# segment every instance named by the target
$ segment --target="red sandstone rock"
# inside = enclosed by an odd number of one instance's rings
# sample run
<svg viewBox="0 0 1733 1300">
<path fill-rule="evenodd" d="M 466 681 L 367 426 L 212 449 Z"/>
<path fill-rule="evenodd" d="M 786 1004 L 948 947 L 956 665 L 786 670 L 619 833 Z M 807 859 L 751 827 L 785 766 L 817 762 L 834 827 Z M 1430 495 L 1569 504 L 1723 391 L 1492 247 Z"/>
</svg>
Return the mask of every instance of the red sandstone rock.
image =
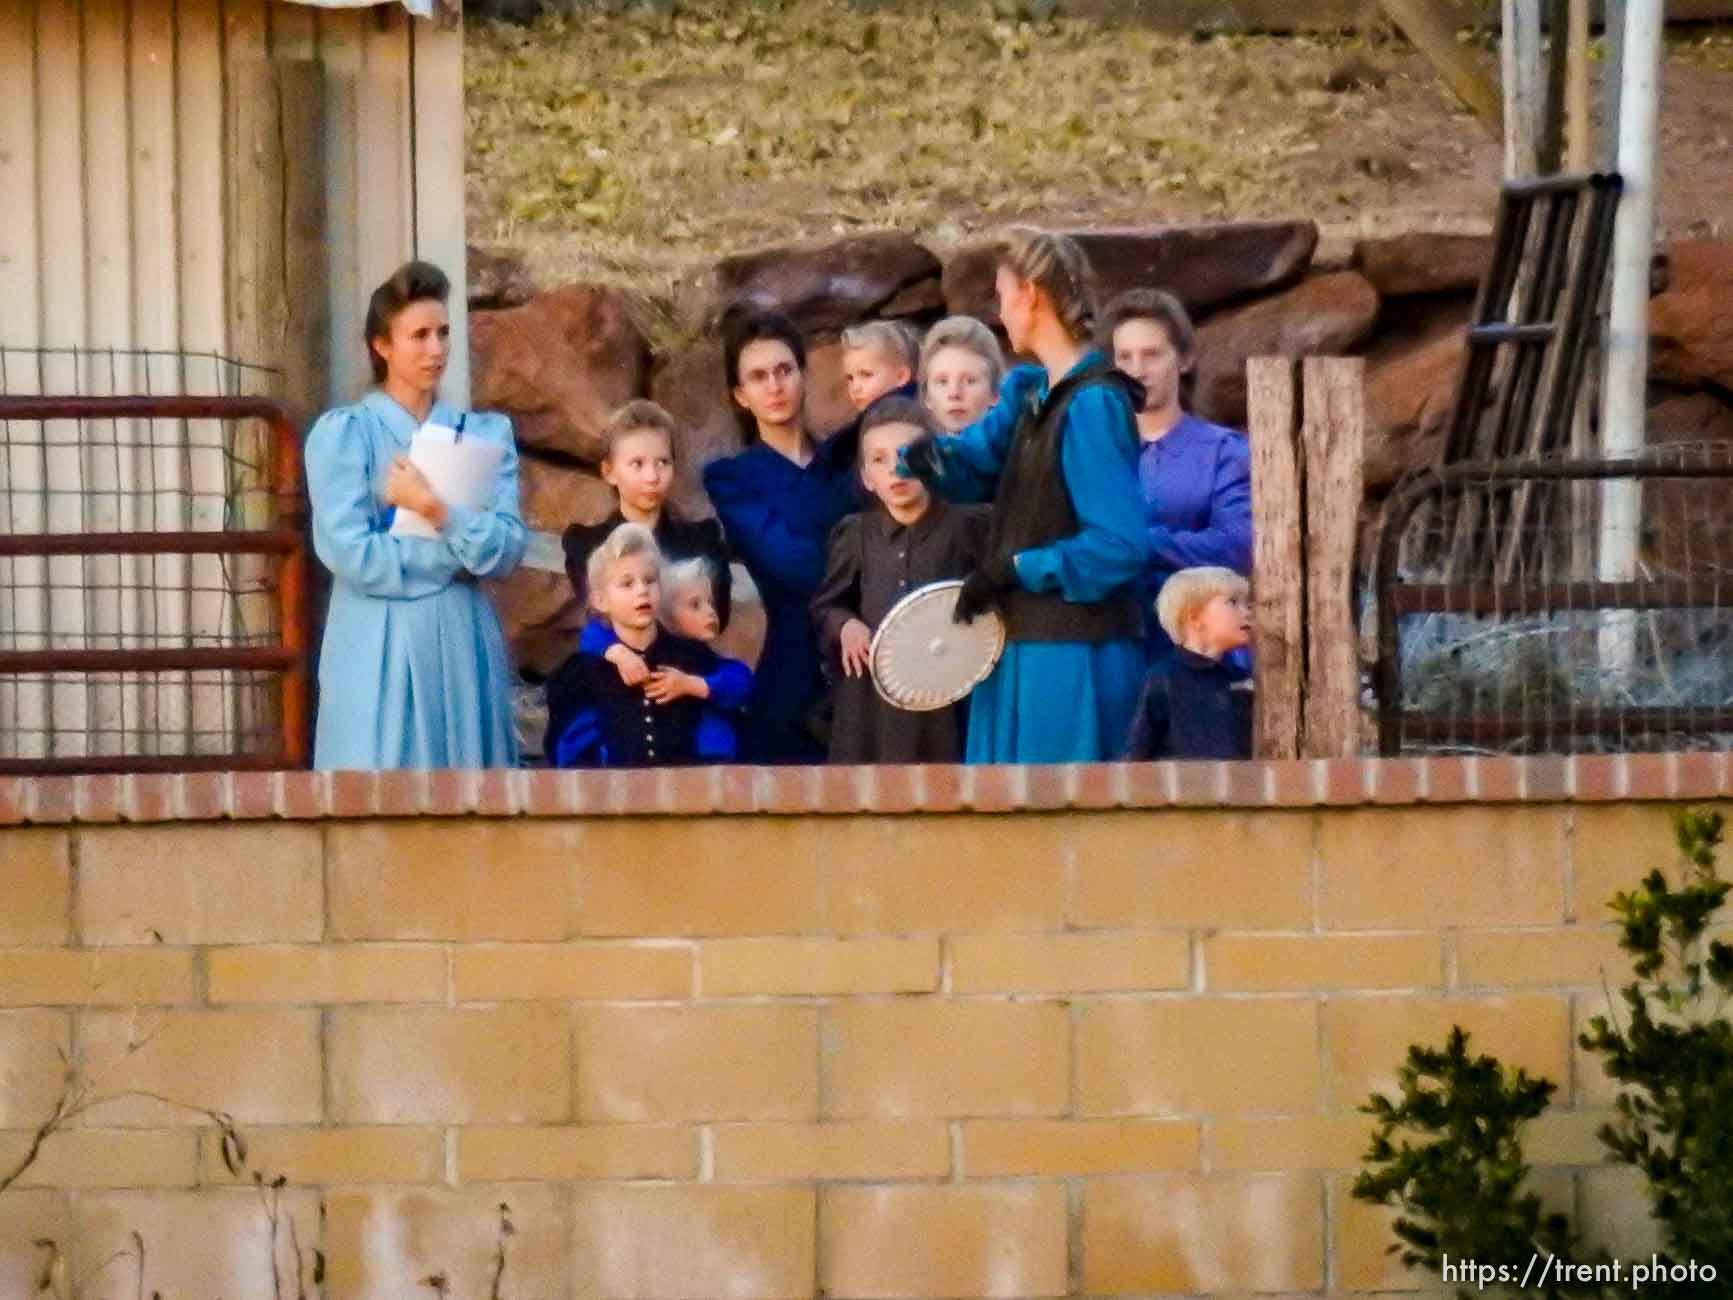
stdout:
<svg viewBox="0 0 1733 1300">
<path fill-rule="evenodd" d="M 804 411 L 808 429 L 816 436 L 824 438 L 855 418 L 856 413 L 848 397 L 843 369 L 843 348 L 839 341 L 830 341 L 809 347 Z"/>
<path fill-rule="evenodd" d="M 712 513 L 702 487 L 702 467 L 711 460 L 738 451 L 743 444 L 742 432 L 724 385 L 722 350 L 718 343 L 703 343 L 671 356 L 657 368 L 650 382 L 650 397 L 668 411 L 676 423 L 675 484 L 670 498 L 677 510 L 691 518 Z"/>
<path fill-rule="evenodd" d="M 1466 352 L 1465 336 L 1459 332 L 1447 332 L 1369 365 L 1366 387 L 1367 424 L 1365 454 L 1365 483 L 1368 489 L 1385 488 L 1411 469 L 1433 462 L 1440 452 L 1445 422 Z"/>
<path fill-rule="evenodd" d="M 1724 573 L 1733 567 L 1733 530 L 1724 500 L 1726 480 L 1662 480 L 1652 480 L 1644 487 L 1645 556 L 1659 573 L 1685 575 L 1714 571 Z M 1648 410 L 1648 441 L 1653 445 L 1703 444 L 1733 447 L 1733 405 L 1708 392 L 1669 396 Z"/>
<path fill-rule="evenodd" d="M 515 663 L 536 673 L 548 674 L 573 652 L 585 613 L 564 574 L 521 568 L 507 577 L 487 584 Z M 608 517 L 616 505 L 613 491 L 592 472 L 543 460 L 530 453 L 520 459 L 520 511 L 530 529 L 558 534 L 570 523 L 592 523 Z"/>
<path fill-rule="evenodd" d="M 1657 378 L 1693 385 L 1708 383 L 1733 391 L 1733 240 L 1699 240 L 1676 241 L 1667 248 L 1668 289 L 1650 301 L 1651 374 Z"/>
<path fill-rule="evenodd" d="M 468 245 L 466 262 L 467 300 L 470 310 L 492 310 L 523 305 L 536 295 L 536 287 L 529 274 L 522 254 L 510 248 L 496 248 Z"/>
<path fill-rule="evenodd" d="M 504 412 L 512 417 L 520 446 L 556 451 L 592 463 L 601 459 L 603 426 L 614 408 L 643 393 L 648 363 L 647 343 L 631 317 L 625 297 L 614 289 L 590 285 L 571 285 L 539 296 L 520 307 L 474 314 L 470 319 L 474 406 Z"/>
<path fill-rule="evenodd" d="M 896 315 L 928 309 L 932 289 L 923 286 L 940 274 L 940 262 L 931 252 L 901 232 L 879 232 L 809 247 L 780 247 L 723 259 L 715 268 L 713 318 L 735 311 L 777 311 L 789 316 L 808 334 L 831 331 L 884 313 L 894 303 Z"/>
<path fill-rule="evenodd" d="M 1177 295 L 1192 311 L 1201 311 L 1227 301 L 1290 284 L 1305 273 L 1317 243 L 1317 227 L 1310 221 L 1213 223 L 1200 225 L 1135 227 L 1068 232 L 1081 244 L 1095 272 L 1102 305 L 1120 292 L 1139 287 L 1163 288 Z M 946 309 L 998 325 L 998 309 L 994 291 L 995 247 L 990 241 L 979 241 L 960 248 L 945 264 L 943 282 Z"/>
<path fill-rule="evenodd" d="M 1491 236 L 1410 232 L 1387 238 L 1361 241 L 1355 244 L 1354 264 L 1384 297 L 1476 290 L 1491 261 L 1492 243 Z"/>
<path fill-rule="evenodd" d="M 1242 428 L 1246 419 L 1245 360 L 1256 355 L 1330 355 L 1350 352 L 1370 334 L 1378 314 L 1379 300 L 1371 285 L 1356 272 L 1339 272 L 1313 277 L 1290 290 L 1214 316 L 1200 328 L 1195 407 L 1206 419 Z"/>
</svg>

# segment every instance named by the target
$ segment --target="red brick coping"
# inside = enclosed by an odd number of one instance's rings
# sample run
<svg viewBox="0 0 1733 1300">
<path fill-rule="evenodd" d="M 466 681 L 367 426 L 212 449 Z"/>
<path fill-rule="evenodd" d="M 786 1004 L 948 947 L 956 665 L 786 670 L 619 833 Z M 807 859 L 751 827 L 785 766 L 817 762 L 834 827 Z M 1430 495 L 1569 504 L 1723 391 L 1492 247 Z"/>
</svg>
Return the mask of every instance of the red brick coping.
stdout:
<svg viewBox="0 0 1733 1300">
<path fill-rule="evenodd" d="M 1700 800 L 1733 797 L 1733 771 L 1726 753 L 1690 753 L 1512 758 L 1433 758 L 961 767 L 955 766 L 766 768 L 724 767 L 618 772 L 509 771 L 204 773 L 165 775 L 0 778 L 0 825 L 413 816 L 552 816 L 1055 811 L 1182 806 L 1235 808 L 1632 800 Z"/>
</svg>

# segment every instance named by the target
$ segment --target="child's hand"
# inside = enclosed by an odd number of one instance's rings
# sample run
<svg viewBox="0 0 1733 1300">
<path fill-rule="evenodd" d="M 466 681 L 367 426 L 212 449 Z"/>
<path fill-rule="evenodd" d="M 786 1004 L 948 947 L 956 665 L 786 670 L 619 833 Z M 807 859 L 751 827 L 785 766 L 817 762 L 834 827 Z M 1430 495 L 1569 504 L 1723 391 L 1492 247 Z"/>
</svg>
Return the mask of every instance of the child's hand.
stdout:
<svg viewBox="0 0 1733 1300">
<path fill-rule="evenodd" d="M 649 670 L 642 656 L 624 644 L 616 643 L 605 652 L 603 657 L 615 665 L 624 684 L 631 686 L 643 684 L 651 675 Z"/>
<path fill-rule="evenodd" d="M 862 676 L 868 669 L 871 631 L 861 619 L 854 618 L 845 623 L 840 633 L 841 666 L 847 675 L 853 677 Z"/>
<path fill-rule="evenodd" d="M 704 678 L 669 667 L 649 674 L 645 690 L 646 697 L 658 703 L 670 703 L 684 696 L 704 699 L 709 697 L 709 687 Z"/>
</svg>

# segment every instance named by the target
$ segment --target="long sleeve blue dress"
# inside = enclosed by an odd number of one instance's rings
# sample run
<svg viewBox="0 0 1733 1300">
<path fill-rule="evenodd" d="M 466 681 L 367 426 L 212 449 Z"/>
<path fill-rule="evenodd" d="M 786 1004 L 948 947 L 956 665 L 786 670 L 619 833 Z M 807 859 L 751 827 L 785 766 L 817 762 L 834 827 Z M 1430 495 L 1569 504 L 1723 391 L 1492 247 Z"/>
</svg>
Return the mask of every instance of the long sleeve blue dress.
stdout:
<svg viewBox="0 0 1733 1300">
<path fill-rule="evenodd" d="M 1120 756 L 1134 715 L 1145 666 L 1145 650 L 1135 639 L 1094 642 L 1008 642 L 998 666 L 971 695 L 965 760 L 971 763 L 1047 763 L 1109 760 Z M 1132 413 L 1118 392 L 1092 385 L 1072 399 L 1060 443 L 1060 465 L 1078 522 L 1077 532 L 1052 544 L 1019 552 L 1014 559 L 1017 581 L 1025 589 L 1079 603 L 1101 602 L 1138 584 L 1148 564 L 1149 547 L 1137 474 L 1138 447 Z M 990 501 L 1025 404 L 1044 399 L 1049 389 L 1047 373 L 1039 366 L 1018 366 L 1007 375 L 997 404 L 973 425 L 938 442 L 944 462 L 938 489 L 952 501 Z M 1102 359 L 1092 350 L 1078 362 L 1071 374 Z"/>
<path fill-rule="evenodd" d="M 526 529 L 519 514 L 517 460 L 510 424 L 502 415 L 467 414 L 462 436 L 499 442 L 505 449 L 488 509 L 452 508 L 438 539 L 392 536 L 388 531 L 393 511 L 381 499 L 393 456 L 406 452 L 420 422 L 386 394 L 374 391 L 357 403 L 329 411 L 311 428 L 305 450 L 315 550 L 334 578 L 321 649 L 314 765 L 321 769 L 472 768 L 515 765 L 517 750 L 510 709 L 508 660 L 498 618 L 475 579 L 503 575 L 515 568 L 525 551 Z M 431 422 L 457 428 L 459 412 L 436 402 Z"/>
<path fill-rule="evenodd" d="M 1248 439 L 1243 434 L 1187 412 L 1165 436 L 1143 445 L 1138 462 L 1139 483 L 1146 508 L 1147 535 L 1153 557 L 1144 577 L 1144 605 L 1148 610 L 1168 578 L 1183 568 L 1219 565 L 1249 577 L 1252 563 L 1253 532 Z M 1149 647 L 1152 663 L 1164 662 L 1171 654 L 1174 646 L 1158 623 L 1151 617 Z"/>
<path fill-rule="evenodd" d="M 768 764 L 824 762 L 824 752 L 807 727 L 808 714 L 823 692 L 823 676 L 808 605 L 823 576 L 829 534 L 842 517 L 860 508 L 862 488 L 854 458 L 837 439 L 820 444 L 804 468 L 761 441 L 705 467 L 703 481 L 733 551 L 746 566 L 760 592 L 768 622 L 765 646 L 754 673 L 740 740 L 743 761 Z"/>
</svg>

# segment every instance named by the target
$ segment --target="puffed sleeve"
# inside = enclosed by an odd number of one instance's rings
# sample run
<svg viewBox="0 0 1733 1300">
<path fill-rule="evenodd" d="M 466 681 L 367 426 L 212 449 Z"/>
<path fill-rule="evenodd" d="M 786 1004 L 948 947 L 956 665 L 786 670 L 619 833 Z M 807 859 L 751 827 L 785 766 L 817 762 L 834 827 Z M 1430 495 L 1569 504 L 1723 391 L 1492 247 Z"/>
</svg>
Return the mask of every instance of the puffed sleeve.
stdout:
<svg viewBox="0 0 1733 1300">
<path fill-rule="evenodd" d="M 1200 530 L 1178 530 L 1152 523 L 1147 529 L 1156 567 L 1176 571 L 1194 566 L 1219 565 L 1249 576 L 1252 559 L 1252 515 L 1248 442 L 1244 438 L 1232 434 L 1222 438 L 1213 463 L 1208 523 Z"/>
<path fill-rule="evenodd" d="M 1130 409 L 1120 393 L 1103 384 L 1091 384 L 1077 393 L 1067 409 L 1060 453 L 1061 467 L 1078 520 L 1078 532 L 1051 544 L 1019 552 L 1014 559 L 1019 582 L 1030 591 L 1058 593 L 1065 601 L 1096 603 L 1140 577 L 1149 561 L 1144 508 L 1136 472 L 1137 443 Z"/>
<path fill-rule="evenodd" d="M 468 420 L 470 436 L 483 436 L 502 444 L 504 450 L 496 475 L 493 497 L 484 510 L 450 505 L 441 535 L 464 568 L 477 577 L 503 577 L 515 569 L 523 557 L 527 543 L 527 531 L 519 511 L 518 460 L 510 422 L 505 416 L 489 413 L 472 413 Z"/>
<path fill-rule="evenodd" d="M 954 435 L 941 436 L 935 441 L 941 455 L 942 475 L 933 486 L 947 500 L 964 503 L 989 501 L 993 497 L 1021 411 L 1045 379 L 1041 367 L 1026 365 L 1013 368 L 1006 376 L 995 404 L 977 421 Z M 899 455 L 898 473 L 911 476 Z"/>
<path fill-rule="evenodd" d="M 452 580 L 461 563 L 445 540 L 392 535 L 380 528 L 368 461 L 368 432 L 362 425 L 358 408 L 348 407 L 327 412 L 315 424 L 305 443 L 305 464 L 313 518 L 313 538 L 316 554 L 336 578 L 368 595 L 386 598 L 424 595 Z"/>
<path fill-rule="evenodd" d="M 845 516 L 833 529 L 830 535 L 826 571 L 810 603 L 817 641 L 821 652 L 827 659 L 835 655 L 842 628 L 852 619 L 859 618 L 860 595 L 862 514 Z"/>
<path fill-rule="evenodd" d="M 755 576 L 771 580 L 793 593 L 812 592 L 822 575 L 825 556 L 821 542 L 790 526 L 752 478 L 750 468 L 741 464 L 739 457 L 730 457 L 707 464 L 703 474 L 705 488 L 732 545 Z"/>
</svg>

